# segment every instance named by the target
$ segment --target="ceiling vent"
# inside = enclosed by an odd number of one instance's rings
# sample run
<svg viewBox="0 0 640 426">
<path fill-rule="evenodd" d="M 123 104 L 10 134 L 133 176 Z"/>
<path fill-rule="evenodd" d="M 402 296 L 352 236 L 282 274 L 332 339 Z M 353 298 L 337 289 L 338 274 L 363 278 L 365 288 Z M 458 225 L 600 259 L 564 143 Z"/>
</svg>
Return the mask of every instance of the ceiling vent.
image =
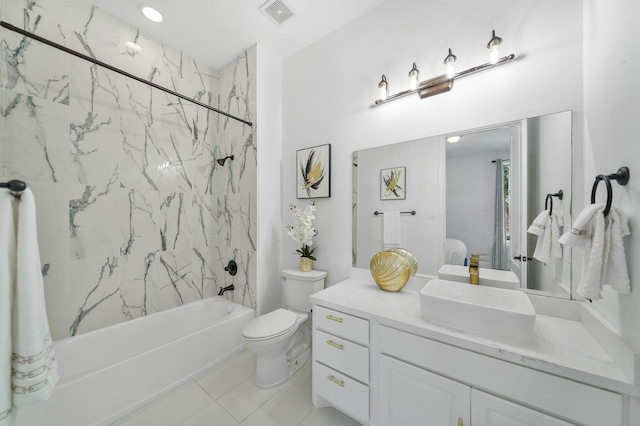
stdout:
<svg viewBox="0 0 640 426">
<path fill-rule="evenodd" d="M 290 5 L 281 0 L 269 0 L 260 7 L 260 10 L 268 16 L 278 27 L 294 16 L 294 12 Z"/>
</svg>

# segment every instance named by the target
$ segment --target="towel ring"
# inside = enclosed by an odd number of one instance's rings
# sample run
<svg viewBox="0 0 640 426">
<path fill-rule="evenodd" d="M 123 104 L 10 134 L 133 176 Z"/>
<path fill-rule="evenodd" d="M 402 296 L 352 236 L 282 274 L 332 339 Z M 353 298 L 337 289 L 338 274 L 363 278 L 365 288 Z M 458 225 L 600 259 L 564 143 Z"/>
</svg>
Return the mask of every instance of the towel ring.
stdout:
<svg viewBox="0 0 640 426">
<path fill-rule="evenodd" d="M 596 179 L 592 188 L 591 197 L 591 204 L 594 204 L 596 200 L 596 194 L 598 185 L 600 181 L 604 181 L 606 186 L 607 192 L 607 199 L 605 209 L 603 213 L 606 217 L 610 210 L 612 202 L 612 188 L 610 180 L 607 176 L 603 175 L 597 175 Z"/>
<path fill-rule="evenodd" d="M 547 210 L 548 203 L 550 203 L 549 216 L 551 216 L 553 211 L 553 197 L 557 197 L 560 199 L 558 200 L 563 200 L 563 190 L 560 190 L 556 193 L 551 193 L 547 194 L 545 201 L 545 210 Z"/>
<path fill-rule="evenodd" d="M 616 173 L 614 173 L 607 175 L 597 175 L 594 184 L 592 188 L 591 197 L 591 204 L 595 203 L 597 188 L 598 185 L 601 180 L 604 180 L 607 190 L 607 200 L 604 212 L 603 211 L 604 216 L 607 216 L 610 210 L 612 203 L 612 191 L 611 180 L 615 180 L 619 185 L 624 186 L 628 183 L 630 172 L 628 167 L 624 166 L 618 169 Z"/>
<path fill-rule="evenodd" d="M 547 194 L 545 202 L 545 209 L 546 211 L 548 207 L 548 203 L 550 203 L 549 214 L 549 216 L 551 216 L 553 211 L 553 198 L 552 194 Z"/>
</svg>

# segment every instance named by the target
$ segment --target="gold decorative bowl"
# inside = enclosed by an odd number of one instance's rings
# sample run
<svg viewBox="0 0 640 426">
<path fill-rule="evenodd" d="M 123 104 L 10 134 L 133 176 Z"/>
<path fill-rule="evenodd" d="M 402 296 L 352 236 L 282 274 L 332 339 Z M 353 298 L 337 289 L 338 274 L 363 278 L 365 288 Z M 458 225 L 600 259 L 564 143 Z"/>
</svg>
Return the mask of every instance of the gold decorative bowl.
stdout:
<svg viewBox="0 0 640 426">
<path fill-rule="evenodd" d="M 370 269 L 372 276 L 377 284 L 382 290 L 392 292 L 399 292 L 406 284 L 410 276 L 410 265 L 402 255 L 389 251 L 375 253 L 370 262 Z"/>
<path fill-rule="evenodd" d="M 393 252 L 399 254 L 404 257 L 409 265 L 410 269 L 410 276 L 414 276 L 417 272 L 418 264 L 417 260 L 412 253 L 405 249 L 401 248 L 392 248 L 387 250 L 388 251 Z"/>
</svg>

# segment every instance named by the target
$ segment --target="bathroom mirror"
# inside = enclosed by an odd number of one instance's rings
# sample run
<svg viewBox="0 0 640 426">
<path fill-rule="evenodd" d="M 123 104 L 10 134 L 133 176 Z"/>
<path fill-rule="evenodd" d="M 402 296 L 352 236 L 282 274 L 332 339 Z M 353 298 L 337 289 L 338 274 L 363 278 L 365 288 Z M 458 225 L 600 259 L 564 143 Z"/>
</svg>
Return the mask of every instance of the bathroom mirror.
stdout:
<svg viewBox="0 0 640 426">
<path fill-rule="evenodd" d="M 564 250 L 561 258 L 553 258 L 543 262 L 533 257 L 538 236 L 526 232 L 529 225 L 544 208 L 547 195 L 563 191 L 562 201 L 556 196 L 552 197 L 553 210 L 560 214 L 565 224 L 570 225 L 571 175 L 571 112 L 567 111 L 490 126 L 366 149 L 353 153 L 353 266 L 367 269 L 371 256 L 384 248 L 383 233 L 384 212 L 400 212 L 400 244 L 415 255 L 419 264 L 418 273 L 436 277 L 438 270 L 444 263 L 464 265 L 471 253 L 481 253 L 481 268 L 510 270 L 517 274 L 522 289 L 565 298 L 571 297 L 570 249 Z M 382 170 L 402 169 L 404 198 L 386 199 L 381 194 L 385 182 L 381 176 Z M 461 137 L 454 144 L 446 141 L 452 136 Z"/>
</svg>

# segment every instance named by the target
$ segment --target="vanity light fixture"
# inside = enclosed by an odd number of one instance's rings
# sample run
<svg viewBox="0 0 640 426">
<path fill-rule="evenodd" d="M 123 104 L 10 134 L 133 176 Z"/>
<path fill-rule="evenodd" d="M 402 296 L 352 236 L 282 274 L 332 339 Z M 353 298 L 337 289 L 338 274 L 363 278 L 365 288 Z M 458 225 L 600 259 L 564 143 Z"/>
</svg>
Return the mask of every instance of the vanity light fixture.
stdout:
<svg viewBox="0 0 640 426">
<path fill-rule="evenodd" d="M 419 80 L 419 69 L 418 71 L 415 61 L 412 68 L 408 74 L 408 76 L 410 80 L 410 90 L 416 90 L 418 86 Z"/>
<path fill-rule="evenodd" d="M 499 47 L 502 43 L 503 39 L 496 36 L 495 31 L 493 29 L 491 39 L 487 45 L 487 47 L 490 51 L 490 64 L 496 64 L 500 60 L 499 51 Z"/>
<path fill-rule="evenodd" d="M 380 99 L 384 101 L 388 99 L 388 83 L 385 75 L 383 73 L 381 80 L 378 85 L 378 87 L 380 90 Z"/>
<path fill-rule="evenodd" d="M 502 43 L 503 39 L 495 35 L 495 30 L 493 30 L 491 39 L 487 45 L 491 52 L 490 62 L 467 69 L 459 72 L 455 72 L 454 64 L 458 58 L 453 54 L 451 48 L 448 49 L 448 54 L 444 60 L 447 69 L 445 74 L 419 82 L 419 72 L 415 63 L 409 73 L 410 83 L 410 89 L 390 95 L 388 88 L 388 81 L 384 73 L 378 85 L 380 93 L 379 99 L 375 101 L 374 106 L 394 100 L 408 95 L 413 93 L 417 93 L 421 99 L 438 94 L 449 91 L 453 88 L 454 80 L 497 66 L 510 61 L 514 59 L 516 55 L 512 54 L 503 57 L 499 57 L 499 47 Z"/>
<path fill-rule="evenodd" d="M 456 135 L 454 136 L 450 136 L 446 138 L 446 141 L 451 144 L 459 142 L 461 140 L 461 136 L 460 135 Z"/>
<path fill-rule="evenodd" d="M 457 59 L 457 55 L 456 57 L 452 52 L 451 48 L 449 48 L 448 53 L 443 62 L 446 67 L 446 74 L 449 79 L 453 78 L 455 74 L 455 65 L 454 65 Z"/>
<path fill-rule="evenodd" d="M 163 21 L 163 17 L 161 13 L 157 10 L 151 7 L 147 6 L 142 6 L 141 11 L 146 18 L 154 22 L 159 23 Z"/>
</svg>

